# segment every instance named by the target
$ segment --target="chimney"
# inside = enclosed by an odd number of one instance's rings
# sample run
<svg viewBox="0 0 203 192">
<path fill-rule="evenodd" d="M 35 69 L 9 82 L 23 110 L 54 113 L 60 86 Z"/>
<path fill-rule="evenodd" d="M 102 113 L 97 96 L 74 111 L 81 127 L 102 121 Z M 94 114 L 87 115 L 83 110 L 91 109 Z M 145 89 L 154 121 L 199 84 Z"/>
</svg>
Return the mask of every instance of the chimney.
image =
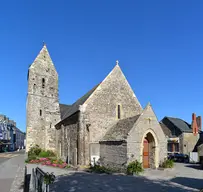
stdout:
<svg viewBox="0 0 203 192">
<path fill-rule="evenodd" d="M 196 115 L 194 112 L 192 115 L 192 126 L 193 134 L 196 135 L 197 135 L 198 131 L 198 128 L 196 119 Z"/>
<path fill-rule="evenodd" d="M 202 120 L 201 116 L 198 116 L 196 119 L 198 130 L 201 131 L 202 129 Z"/>
</svg>

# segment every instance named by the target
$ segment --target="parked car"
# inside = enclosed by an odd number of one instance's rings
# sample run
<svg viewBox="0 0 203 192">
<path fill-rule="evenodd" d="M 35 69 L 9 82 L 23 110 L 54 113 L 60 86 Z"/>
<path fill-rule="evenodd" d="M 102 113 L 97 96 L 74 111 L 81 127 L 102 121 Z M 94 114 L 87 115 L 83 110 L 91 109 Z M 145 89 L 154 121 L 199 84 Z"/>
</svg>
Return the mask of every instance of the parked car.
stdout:
<svg viewBox="0 0 203 192">
<path fill-rule="evenodd" d="M 174 154 L 170 154 L 168 155 L 168 159 L 174 160 L 175 162 L 179 162 L 188 163 L 189 161 L 189 156 L 187 154 L 183 154 L 175 153 Z"/>
</svg>

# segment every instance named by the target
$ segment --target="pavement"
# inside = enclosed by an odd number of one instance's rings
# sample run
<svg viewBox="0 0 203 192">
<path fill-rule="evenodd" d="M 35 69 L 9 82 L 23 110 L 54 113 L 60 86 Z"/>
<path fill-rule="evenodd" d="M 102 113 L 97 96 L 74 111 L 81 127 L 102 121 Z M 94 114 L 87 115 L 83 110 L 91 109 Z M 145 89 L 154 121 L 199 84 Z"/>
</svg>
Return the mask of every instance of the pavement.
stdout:
<svg viewBox="0 0 203 192">
<path fill-rule="evenodd" d="M 16 176 L 17 171 L 18 173 L 19 168 L 24 166 L 24 150 L 20 150 L 22 151 L 14 152 L 4 153 L 0 153 L 0 192 L 10 192 L 11 187 L 14 180 Z"/>
<path fill-rule="evenodd" d="M 120 174 L 111 174 L 113 175 L 88 173 L 83 171 L 71 171 L 67 169 L 62 169 L 39 165 L 39 167 L 46 172 L 52 172 L 56 175 L 56 179 L 54 183 L 50 187 L 50 192 L 104 192 L 102 191 L 111 192 L 174 192 L 199 192 L 203 187 L 203 170 L 200 169 L 198 165 L 190 164 L 176 163 L 174 169 L 159 170 L 147 169 L 142 175 L 138 176 L 128 176 Z M 38 165 L 28 164 L 29 170 L 30 170 Z"/>
</svg>

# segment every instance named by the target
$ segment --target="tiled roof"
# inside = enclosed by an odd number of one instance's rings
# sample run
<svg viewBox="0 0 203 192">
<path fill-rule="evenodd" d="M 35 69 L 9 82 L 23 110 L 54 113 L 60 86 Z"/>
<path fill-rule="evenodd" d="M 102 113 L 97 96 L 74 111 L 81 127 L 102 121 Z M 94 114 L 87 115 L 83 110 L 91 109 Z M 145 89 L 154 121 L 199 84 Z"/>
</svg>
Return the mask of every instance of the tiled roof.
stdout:
<svg viewBox="0 0 203 192">
<path fill-rule="evenodd" d="M 177 118 L 169 117 L 165 117 L 169 119 L 168 120 L 172 123 L 178 128 L 181 130 L 179 131 L 186 132 L 192 132 L 192 130 L 191 125 L 184 121 L 184 120 Z"/>
<path fill-rule="evenodd" d="M 113 124 L 113 127 L 107 132 L 103 138 L 104 141 L 112 141 L 125 140 L 127 138 L 127 134 L 128 134 L 139 117 L 141 115 L 138 115 L 124 119 L 119 120 L 114 126 Z"/>
<path fill-rule="evenodd" d="M 160 125 L 165 135 L 169 137 L 172 137 L 172 135 L 171 131 L 166 125 L 161 122 L 160 121 Z"/>
<path fill-rule="evenodd" d="M 70 109 L 71 105 L 59 104 L 60 110 L 61 119 L 63 119 L 64 115 L 66 112 L 67 111 Z"/>
<path fill-rule="evenodd" d="M 69 109 L 64 112 L 62 120 L 66 119 L 67 118 L 72 115 L 78 111 L 79 111 L 79 106 L 85 103 L 85 101 L 89 98 L 99 85 L 99 84 L 97 85 L 83 96 L 70 106 Z"/>
</svg>

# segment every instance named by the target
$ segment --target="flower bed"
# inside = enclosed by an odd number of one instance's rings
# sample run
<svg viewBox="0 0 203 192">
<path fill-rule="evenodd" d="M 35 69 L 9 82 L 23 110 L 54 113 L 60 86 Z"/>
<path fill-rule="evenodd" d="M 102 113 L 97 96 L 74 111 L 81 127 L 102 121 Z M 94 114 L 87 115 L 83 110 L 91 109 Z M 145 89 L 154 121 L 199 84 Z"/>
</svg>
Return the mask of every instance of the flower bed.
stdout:
<svg viewBox="0 0 203 192">
<path fill-rule="evenodd" d="M 61 168 L 68 168 L 70 167 L 67 163 L 63 162 L 60 158 L 59 160 L 48 158 L 40 158 L 38 159 L 34 159 L 29 161 L 28 163 L 35 164 L 39 164 L 49 166 Z"/>
</svg>

